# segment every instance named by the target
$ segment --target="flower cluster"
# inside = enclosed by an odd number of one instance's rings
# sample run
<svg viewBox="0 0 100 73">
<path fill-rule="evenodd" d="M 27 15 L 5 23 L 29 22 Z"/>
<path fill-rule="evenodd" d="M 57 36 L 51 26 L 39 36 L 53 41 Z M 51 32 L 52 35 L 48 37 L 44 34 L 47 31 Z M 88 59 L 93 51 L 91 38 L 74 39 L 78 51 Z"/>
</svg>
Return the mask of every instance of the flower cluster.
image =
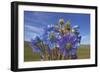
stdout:
<svg viewBox="0 0 100 73">
<path fill-rule="evenodd" d="M 59 23 L 54 25 L 49 25 L 44 29 L 44 33 L 42 37 L 44 38 L 39 39 L 41 38 L 37 36 L 36 38 L 31 40 L 31 44 L 30 45 L 33 51 L 34 52 L 38 53 L 40 55 L 40 59 L 43 60 L 57 60 L 72 59 L 77 59 L 77 50 L 80 46 L 81 37 L 79 31 L 79 26 L 77 26 L 77 25 L 72 28 L 70 22 L 71 21 L 66 21 L 68 22 L 64 23 L 64 19 L 59 19 Z"/>
</svg>

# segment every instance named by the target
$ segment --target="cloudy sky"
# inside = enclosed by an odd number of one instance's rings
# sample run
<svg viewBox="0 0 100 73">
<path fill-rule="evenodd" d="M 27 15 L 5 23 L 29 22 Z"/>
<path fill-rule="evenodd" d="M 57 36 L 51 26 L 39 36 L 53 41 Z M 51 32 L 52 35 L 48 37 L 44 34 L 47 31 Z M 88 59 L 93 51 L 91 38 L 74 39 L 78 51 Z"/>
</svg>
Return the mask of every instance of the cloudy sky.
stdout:
<svg viewBox="0 0 100 73">
<path fill-rule="evenodd" d="M 41 36 L 42 35 L 44 31 L 43 29 L 49 25 L 52 24 L 57 24 L 60 18 L 63 18 L 66 23 L 67 20 L 71 20 L 70 21 L 72 27 L 76 25 L 79 25 L 80 27 L 80 35 L 82 36 L 82 40 L 81 43 L 84 44 L 90 44 L 90 15 L 88 14 L 71 13 L 63 13 L 49 12 L 44 12 L 30 11 L 24 11 L 24 35 L 25 39 L 23 40 L 28 41 L 29 41 L 33 38 L 37 36 Z"/>
</svg>

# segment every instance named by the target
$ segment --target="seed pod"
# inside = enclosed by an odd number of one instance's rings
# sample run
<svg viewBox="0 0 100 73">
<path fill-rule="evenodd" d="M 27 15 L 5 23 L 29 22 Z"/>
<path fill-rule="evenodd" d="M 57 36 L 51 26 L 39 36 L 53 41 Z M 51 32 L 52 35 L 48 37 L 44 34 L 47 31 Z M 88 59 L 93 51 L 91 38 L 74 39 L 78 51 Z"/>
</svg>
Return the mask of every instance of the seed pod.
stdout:
<svg viewBox="0 0 100 73">
<path fill-rule="evenodd" d="M 60 26 L 61 25 L 65 24 L 64 23 L 64 19 L 60 18 L 62 19 L 59 19 Z"/>
</svg>

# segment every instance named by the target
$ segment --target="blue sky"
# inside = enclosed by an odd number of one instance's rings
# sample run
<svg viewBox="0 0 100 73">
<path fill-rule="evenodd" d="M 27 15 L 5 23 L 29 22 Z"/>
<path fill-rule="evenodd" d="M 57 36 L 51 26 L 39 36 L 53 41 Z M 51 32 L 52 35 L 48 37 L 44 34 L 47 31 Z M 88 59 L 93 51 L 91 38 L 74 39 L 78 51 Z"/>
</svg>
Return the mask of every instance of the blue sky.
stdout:
<svg viewBox="0 0 100 73">
<path fill-rule="evenodd" d="M 42 35 L 44 30 L 42 29 L 45 27 L 46 27 L 51 24 L 57 24 L 60 18 L 63 18 L 65 22 L 69 20 L 70 20 L 71 25 L 72 27 L 76 25 L 79 25 L 80 29 L 80 35 L 82 36 L 82 40 L 81 43 L 84 44 L 90 44 L 90 15 L 88 14 L 71 13 L 62 13 L 56 12 L 58 13 L 54 12 L 45 12 L 31 11 L 24 11 L 24 40 L 26 41 L 30 41 L 30 39 L 36 37 L 36 36 L 40 36 Z"/>
</svg>

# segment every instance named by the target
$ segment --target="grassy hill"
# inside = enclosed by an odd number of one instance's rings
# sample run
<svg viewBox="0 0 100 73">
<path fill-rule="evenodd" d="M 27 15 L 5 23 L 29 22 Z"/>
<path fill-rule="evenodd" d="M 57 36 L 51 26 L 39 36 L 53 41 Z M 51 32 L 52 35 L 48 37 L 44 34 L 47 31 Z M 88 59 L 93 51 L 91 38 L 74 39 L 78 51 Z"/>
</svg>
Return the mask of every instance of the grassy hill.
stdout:
<svg viewBox="0 0 100 73">
<path fill-rule="evenodd" d="M 29 45 L 29 42 L 26 42 L 25 40 L 24 45 L 24 60 L 25 62 L 32 61 L 39 61 L 40 59 L 39 55 L 37 53 L 33 53 L 33 51 Z M 81 45 L 79 49 L 78 50 L 77 55 L 78 53 L 78 59 L 85 59 L 90 58 L 90 45 Z"/>
</svg>

